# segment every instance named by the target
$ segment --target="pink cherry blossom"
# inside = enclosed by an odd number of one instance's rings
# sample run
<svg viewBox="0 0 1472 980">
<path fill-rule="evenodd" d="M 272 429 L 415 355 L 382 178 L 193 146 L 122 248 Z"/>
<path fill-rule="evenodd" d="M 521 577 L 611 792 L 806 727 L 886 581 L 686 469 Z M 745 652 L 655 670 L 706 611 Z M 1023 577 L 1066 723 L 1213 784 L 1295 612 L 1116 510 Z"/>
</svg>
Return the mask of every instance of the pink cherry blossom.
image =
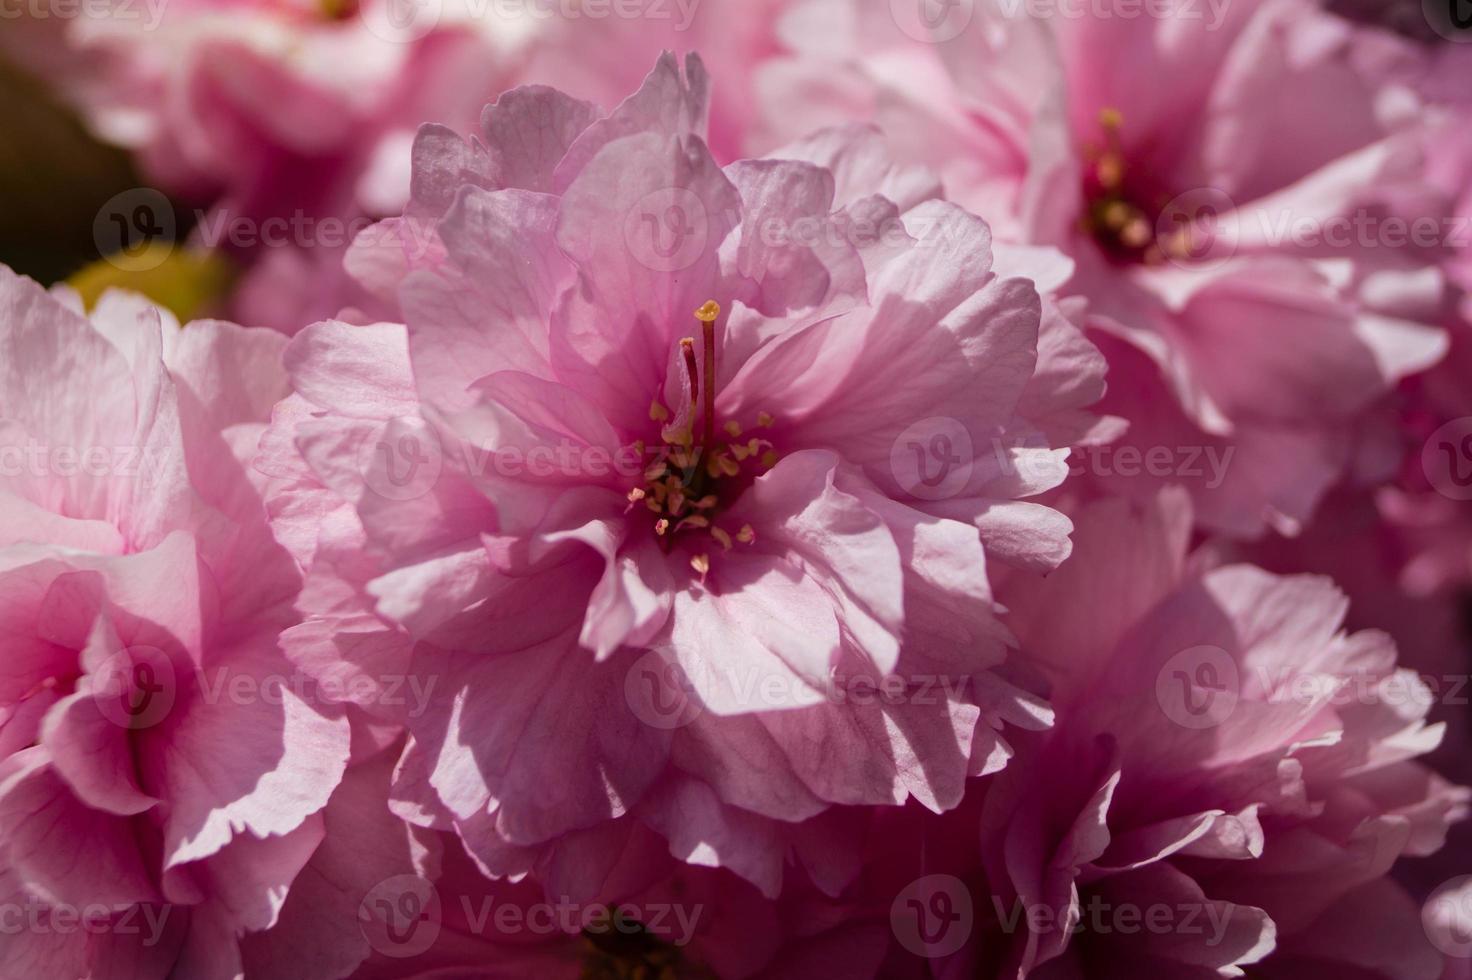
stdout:
<svg viewBox="0 0 1472 980">
<path fill-rule="evenodd" d="M 1346 601 L 1329 580 L 1312 576 L 1277 577 L 1249 565 L 1213 566 L 1205 555 L 1187 556 L 1191 519 L 1184 493 L 1173 490 L 1147 505 L 1111 499 L 1077 512 L 1076 550 L 1068 563 L 1041 585 L 1017 581 L 1007 595 L 1019 641 L 1051 673 L 1060 723 L 1022 748 L 1019 759 L 987 787 L 982 829 L 986 879 L 1002 911 L 1039 906 L 1051 913 L 1038 927 L 995 925 L 1007 950 L 1004 975 L 1123 976 L 1149 968 L 1187 975 L 1250 970 L 1263 975 L 1340 976 L 1350 967 L 1368 976 L 1435 978 L 1442 961 L 1422 930 L 1416 905 L 1384 877 L 1398 857 L 1436 852 L 1451 822 L 1465 815 L 1468 797 L 1414 760 L 1438 744 L 1441 728 L 1423 721 L 1432 697 L 1411 672 L 1397 667 L 1393 643 L 1379 631 L 1343 632 Z M 1197 911 L 1204 927 L 1119 928 L 1119 912 L 1156 906 Z M 1023 778 L 1028 771 L 1047 771 L 1047 781 Z M 1069 601 L 1070 616 L 1056 616 L 1059 601 Z"/>
<path fill-rule="evenodd" d="M 1434 3 L 1392 21 L 1369 0 L 743 0 L 111 0 L 39 2 L 0 23 L 0 74 L 41 99 L 12 113 L 56 125 L 0 162 L 25 183 L 69 122 L 129 152 L 142 184 L 104 204 L 92 230 L 100 262 L 52 289 L 0 268 L 0 980 L 447 980 L 468 977 L 886 978 L 1472 980 L 1472 742 L 1466 691 L 1472 641 L 1472 46 L 1453 43 Z M 170 237 L 223 273 L 208 319 L 182 325 L 143 297 L 96 288 L 138 233 Z M 192 262 L 126 272 L 163 297 Z M 29 263 L 85 227 L 7 243 Z"/>
<path fill-rule="evenodd" d="M 886 160 L 879 137 L 865 128 L 822 133 L 775 156 L 717 167 L 702 139 L 709 82 L 699 61 L 666 58 L 611 116 L 547 88 L 514 89 L 487 111 L 478 138 L 430 126 L 419 135 L 412 207 L 349 258 L 372 292 L 395 297 L 407 325 L 320 323 L 298 335 L 285 353 L 296 394 L 280 406 L 259 458 L 277 531 L 305 568 L 304 623 L 282 637 L 293 660 L 315 676 L 403 671 L 436 683 L 426 711 L 379 715 L 412 735 L 393 788 L 393 809 L 419 826 L 456 832 L 487 874 L 535 873 L 556 893 L 594 894 L 617 856 L 652 830 L 685 862 L 726 867 L 776 896 L 790 854 L 830 892 L 854 874 L 853 860 L 824 840 L 825 812 L 839 804 L 954 806 L 968 776 L 1001 768 L 1010 754 L 1002 725 L 1045 726 L 1048 709 L 995 674 L 1009 648 L 986 579 L 988 565 L 1048 570 L 1068 554 L 1068 521 L 1030 498 L 1062 481 L 1064 461 L 1047 433 L 1087 431 L 1103 363 L 1050 299 L 1045 357 L 1038 353 L 1045 307 L 1034 282 L 996 268 L 1067 278 L 1068 267 L 1043 251 L 992 253 L 986 224 L 936 197 L 932 179 Z"/>
<path fill-rule="evenodd" d="M 737 3 L 705 3 L 698 0 L 625 0 L 600 17 L 592 6 L 587 14 L 551 18 L 529 49 L 529 59 L 520 76 L 523 82 L 551 85 L 574 97 L 612 106 L 640 85 L 650 63 L 665 50 L 681 55 L 698 52 L 720 83 L 711 94 L 712 119 L 706 138 L 718 161 L 740 158 L 754 129 L 761 125 L 762 108 L 755 98 L 754 75 L 761 65 L 780 52 L 777 31 L 780 16 L 792 5 L 791 0 L 743 0 Z"/>
<path fill-rule="evenodd" d="M 48 43 L 46 56 L 22 62 L 54 84 L 101 138 L 133 151 L 143 178 L 178 202 L 173 214 L 149 219 L 159 235 L 192 229 L 192 244 L 222 251 L 246 268 L 227 310 L 239 321 L 292 333 L 308 323 L 363 302 L 362 295 L 341 272 L 341 254 L 357 230 L 401 210 L 408 196 L 409 150 L 416 128 L 428 119 L 469 126 L 482 105 L 514 81 L 530 28 L 474 16 L 480 5 L 464 9 L 454 3 L 407 7 L 408 19 L 388 0 L 313 4 L 267 0 L 171 0 L 165 4 L 117 3 L 103 16 L 45 20 L 34 27 Z M 135 202 L 129 197 L 114 206 L 119 217 L 133 221 Z"/>
<path fill-rule="evenodd" d="M 758 977 L 799 976 L 811 970 L 855 977 L 876 976 L 889 944 L 888 918 L 850 902 L 830 899 L 810 888 L 790 888 L 775 902 L 729 871 L 684 865 L 671 858 L 656 838 L 639 850 L 637 859 L 620 863 L 597 899 L 584 902 L 546 891 L 532 878 L 516 882 L 487 879 L 452 835 L 427 834 L 428 857 L 417 871 L 380 878 L 364 894 L 364 903 L 316 917 L 323 927 L 339 931 L 346 925 L 371 947 L 371 954 L 352 975 L 355 980 L 476 975 L 559 977 L 627 975 L 657 970 L 680 976 Z M 324 945 L 303 933 L 301 949 L 310 955 Z M 358 873 L 353 877 L 366 884 L 374 879 Z"/>
<path fill-rule="evenodd" d="M 384 925 L 407 929 L 414 925 L 409 894 L 418 884 L 440 879 L 444 848 L 439 836 L 400 820 L 385 806 L 396 756 L 391 745 L 387 751 L 367 751 L 347 769 L 321 813 L 320 841 L 297 873 L 273 923 L 244 937 L 239 948 L 244 975 L 265 980 L 332 980 L 352 975 L 378 953 L 418 953 L 418 949 L 393 943 Z M 404 959 L 389 959 L 401 967 Z"/>
<path fill-rule="evenodd" d="M 293 671 L 275 645 L 299 583 L 291 559 L 271 537 L 249 460 L 274 401 L 286 394 L 279 334 L 202 321 L 182 331 L 165 313 L 124 294 L 108 294 L 88 321 L 72 300 L 0 268 L 0 571 L 7 668 L 0 692 L 0 838 L 7 895 L 57 922 L 86 909 L 103 923 L 99 930 L 6 929 L 5 963 L 48 962 L 75 975 L 234 977 L 240 969 L 236 938 L 274 923 L 288 886 L 323 835 L 319 813 L 343 771 L 348 752 L 348 724 L 335 705 L 319 711 L 310 695 L 287 682 Z"/>
<path fill-rule="evenodd" d="M 949 6 L 931 35 L 879 5 L 845 0 L 808 0 L 791 13 L 782 32 L 794 54 L 764 68 L 757 82 L 772 100 L 770 138 L 835 117 L 873 117 L 906 153 L 938 167 L 951 197 L 989 220 L 1003 239 L 1055 245 L 1079 263 L 1069 288 L 1089 298 L 1089 327 L 1120 342 L 1103 346 L 1111 366 L 1111 397 L 1099 407 L 1132 423 L 1116 452 L 1172 454 L 1153 467 L 1121 467 L 1087 454 L 1079 465 L 1115 492 L 1147 496 L 1169 481 L 1187 485 L 1205 527 L 1243 537 L 1300 531 L 1324 493 L 1345 473 L 1363 415 L 1400 379 L 1433 364 L 1445 351 L 1445 337 L 1432 325 L 1441 287 L 1434 261 L 1448 201 L 1427 177 L 1422 143 L 1442 113 L 1400 82 L 1411 44 L 1357 28 L 1296 0 L 1171 7 L 1171 16 L 1031 18 L 1018 6 L 988 2 Z M 1173 454 L 1209 448 L 1232 457 L 1219 481 Z"/>
</svg>

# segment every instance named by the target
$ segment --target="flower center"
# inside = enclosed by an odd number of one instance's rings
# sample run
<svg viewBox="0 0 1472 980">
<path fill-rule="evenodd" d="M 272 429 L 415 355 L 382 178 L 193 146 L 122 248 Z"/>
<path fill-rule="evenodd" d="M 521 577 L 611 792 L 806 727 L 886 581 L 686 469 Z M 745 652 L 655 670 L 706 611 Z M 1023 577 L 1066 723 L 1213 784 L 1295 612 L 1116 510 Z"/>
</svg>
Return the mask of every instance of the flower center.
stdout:
<svg viewBox="0 0 1472 980">
<path fill-rule="evenodd" d="M 1092 165 L 1083 176 L 1085 210 L 1081 220 L 1081 229 L 1093 238 L 1107 257 L 1120 264 L 1158 264 L 1166 258 L 1171 247 L 1171 242 L 1158 240 L 1156 229 L 1162 211 L 1169 201 L 1169 196 L 1145 185 L 1140 175 L 1127 166 L 1119 137 L 1122 117 L 1117 109 L 1106 108 L 1099 114 L 1105 142 L 1086 147 L 1086 155 Z"/>
<path fill-rule="evenodd" d="M 307 23 L 337 23 L 351 21 L 361 13 L 361 0 L 251 0 L 246 5 L 259 8 L 260 10 Z"/>
<path fill-rule="evenodd" d="M 711 300 L 694 313 L 701 325 L 703 358 L 697 358 L 694 337 L 680 340 L 680 355 L 690 382 L 690 404 L 668 407 L 656 395 L 649 408 L 650 419 L 661 424 L 660 447 L 643 473 L 643 483 L 628 492 L 630 509 L 642 505 L 652 516 L 653 530 L 667 553 L 678 543 L 688 543 L 696 549 L 690 564 L 702 577 L 709 569 L 713 547 L 728 552 L 735 543 L 750 544 L 756 539 L 752 526 L 726 527 L 719 522 L 723 509 L 757 476 L 771 468 L 778 460 L 771 441 L 747 433 L 740 421 L 731 418 L 718 428 L 715 411 L 716 367 L 715 325 L 722 309 Z M 774 418 L 761 411 L 754 420 L 756 428 L 768 429 Z M 695 437 L 697 420 L 701 436 Z"/>
<path fill-rule="evenodd" d="M 328 21 L 346 21 L 356 16 L 359 12 L 359 5 L 358 0 L 318 0 L 318 10 L 322 18 Z"/>
<path fill-rule="evenodd" d="M 610 909 L 610 914 L 615 920 L 616 928 L 597 931 L 589 929 L 582 933 L 582 958 L 580 975 L 585 980 L 673 980 L 678 977 L 693 980 L 713 975 L 683 954 L 680 948 L 654 935 L 637 921 Z"/>
</svg>

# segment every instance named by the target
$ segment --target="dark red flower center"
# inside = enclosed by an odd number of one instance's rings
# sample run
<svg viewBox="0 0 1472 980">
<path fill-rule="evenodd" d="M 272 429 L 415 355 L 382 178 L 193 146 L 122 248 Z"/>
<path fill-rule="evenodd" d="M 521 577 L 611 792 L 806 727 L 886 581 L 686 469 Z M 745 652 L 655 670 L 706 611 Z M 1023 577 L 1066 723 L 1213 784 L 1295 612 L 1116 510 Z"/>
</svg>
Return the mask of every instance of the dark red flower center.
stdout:
<svg viewBox="0 0 1472 980">
<path fill-rule="evenodd" d="M 715 406 L 716 386 L 716 324 L 722 309 L 711 300 L 694 313 L 701 325 L 703 358 L 697 358 L 695 338 L 682 338 L 679 346 L 690 381 L 690 406 L 666 406 L 657 395 L 650 404 L 650 418 L 661 425 L 659 446 L 643 474 L 642 483 L 629 491 L 630 508 L 641 507 L 651 514 L 652 528 L 665 552 L 671 551 L 677 542 L 694 546 L 691 566 L 703 576 L 710 568 L 710 554 L 716 549 L 728 552 L 736 543 L 749 544 L 756 538 L 750 524 L 730 528 L 719 523 L 722 512 L 759 474 L 771 468 L 778 460 L 771 441 L 752 433 L 736 418 L 717 425 Z M 774 419 L 762 411 L 751 421 L 758 430 L 770 429 Z"/>
</svg>

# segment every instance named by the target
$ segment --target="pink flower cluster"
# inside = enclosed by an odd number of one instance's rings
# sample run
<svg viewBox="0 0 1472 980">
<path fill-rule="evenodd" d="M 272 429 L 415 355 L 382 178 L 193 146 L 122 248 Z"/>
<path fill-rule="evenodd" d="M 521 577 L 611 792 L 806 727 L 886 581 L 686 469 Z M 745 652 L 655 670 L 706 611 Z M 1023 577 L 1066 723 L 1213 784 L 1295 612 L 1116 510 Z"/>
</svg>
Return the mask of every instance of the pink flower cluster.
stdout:
<svg viewBox="0 0 1472 980">
<path fill-rule="evenodd" d="M 0 43 L 102 138 L 126 146 L 159 198 L 198 211 L 185 249 L 227 258 L 239 275 L 214 307 L 237 322 L 179 319 L 139 293 L 114 289 L 93 304 L 0 267 L 0 979 L 227 980 L 524 977 L 1450 978 L 1472 976 L 1472 715 L 1472 66 L 1455 25 L 1426 13 L 1433 42 L 1306 0 L 915 0 L 338 2 L 100 0 L 67 18 L 41 3 Z"/>
</svg>

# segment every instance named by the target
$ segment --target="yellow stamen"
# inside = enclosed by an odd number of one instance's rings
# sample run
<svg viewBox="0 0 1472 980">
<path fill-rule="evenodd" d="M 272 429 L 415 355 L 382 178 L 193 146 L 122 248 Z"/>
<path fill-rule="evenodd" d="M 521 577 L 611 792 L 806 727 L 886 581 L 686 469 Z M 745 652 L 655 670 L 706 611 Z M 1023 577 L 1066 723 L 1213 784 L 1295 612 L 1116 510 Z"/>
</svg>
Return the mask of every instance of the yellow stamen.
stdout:
<svg viewBox="0 0 1472 980">
<path fill-rule="evenodd" d="M 1118 232 L 1128 225 L 1135 217 L 1137 213 L 1134 208 L 1122 201 L 1115 200 L 1109 203 L 1103 207 L 1100 215 L 1103 225 L 1110 230 Z"/>
<path fill-rule="evenodd" d="M 658 422 L 666 422 L 670 417 L 670 412 L 656 399 L 651 402 L 649 410 L 649 415 L 652 420 Z"/>
<path fill-rule="evenodd" d="M 749 524 L 745 524 L 739 530 L 736 536 L 736 540 L 744 544 L 750 544 L 754 542 L 755 538 L 755 533 L 753 527 Z"/>
<path fill-rule="evenodd" d="M 1125 245 L 1134 248 L 1142 248 L 1149 243 L 1151 236 L 1151 230 L 1149 225 L 1141 215 L 1137 215 L 1121 229 L 1120 238 Z"/>
<path fill-rule="evenodd" d="M 668 519 L 665 518 L 661 518 L 655 522 L 655 530 L 657 534 L 662 536 L 667 533 L 670 523 Z"/>
<path fill-rule="evenodd" d="M 766 440 L 756 438 L 752 438 L 744 444 L 733 444 L 731 448 L 736 460 L 744 460 L 745 458 L 758 456 L 764 448 L 770 449 L 772 444 Z"/>
<path fill-rule="evenodd" d="M 710 566 L 710 560 L 708 555 L 701 554 L 692 557 L 690 560 L 691 567 L 699 574 L 703 577 L 708 573 Z"/>
<path fill-rule="evenodd" d="M 724 426 L 725 431 L 733 438 L 739 437 L 743 431 L 741 426 L 736 420 L 728 420 Z"/>
<path fill-rule="evenodd" d="M 703 323 L 712 323 L 719 317 L 721 310 L 720 304 L 713 300 L 709 300 L 702 305 L 694 314 L 695 318 Z"/>
<path fill-rule="evenodd" d="M 732 540 L 730 535 L 724 529 L 717 527 L 710 527 L 710 535 L 722 546 L 723 550 L 728 551 L 732 548 Z"/>
<path fill-rule="evenodd" d="M 773 424 L 774 420 L 773 416 L 764 411 L 758 414 L 757 419 L 757 426 L 764 428 L 768 428 Z"/>
</svg>

